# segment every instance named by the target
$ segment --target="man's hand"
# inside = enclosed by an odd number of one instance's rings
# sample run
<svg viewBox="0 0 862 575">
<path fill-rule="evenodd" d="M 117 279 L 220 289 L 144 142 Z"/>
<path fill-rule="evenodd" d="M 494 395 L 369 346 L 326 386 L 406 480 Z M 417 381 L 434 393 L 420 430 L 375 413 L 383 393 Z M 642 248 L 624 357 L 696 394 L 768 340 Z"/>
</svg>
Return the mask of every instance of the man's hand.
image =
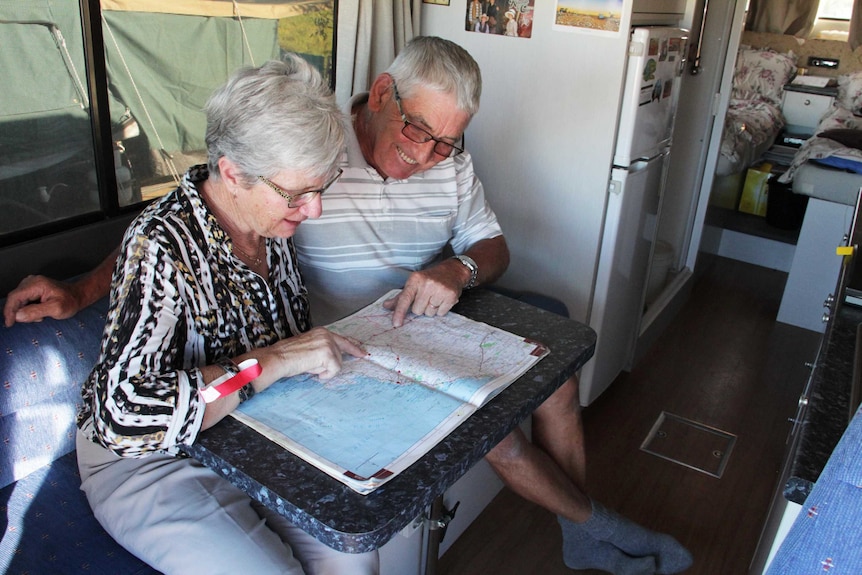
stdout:
<svg viewBox="0 0 862 575">
<path fill-rule="evenodd" d="M 24 323 L 40 321 L 46 317 L 62 320 L 71 317 L 84 308 L 94 303 L 109 293 L 113 268 L 119 255 L 119 247 L 113 251 L 95 268 L 91 272 L 71 283 L 62 282 L 42 276 L 26 276 L 13 291 L 8 294 L 4 310 L 5 325 L 10 328 L 16 321 Z"/>
<path fill-rule="evenodd" d="M 438 316 L 445 315 L 458 301 L 463 287 L 469 279 L 469 271 L 457 260 L 448 259 L 441 262 L 433 267 L 411 273 L 401 292 L 396 296 L 383 303 L 385 309 L 394 310 L 393 319 L 393 326 L 400 327 L 403 323 L 408 311 L 412 311 L 415 315 Z"/>
<path fill-rule="evenodd" d="M 400 327 L 409 310 L 418 315 L 434 316 L 446 314 L 458 301 L 464 287 L 470 282 L 471 276 L 470 270 L 457 259 L 448 258 L 429 268 L 411 273 L 403 289 L 398 295 L 383 303 L 386 309 L 394 310 L 393 319 L 393 326 Z M 503 235 L 481 240 L 473 244 L 465 254 L 470 256 L 478 265 L 477 285 L 496 281 L 507 268 L 509 261 L 509 252 Z"/>
<path fill-rule="evenodd" d="M 31 275 L 24 278 L 18 286 L 8 294 L 4 309 L 5 326 L 10 327 L 17 321 L 24 323 L 37 322 L 47 317 L 63 320 L 71 317 L 77 313 L 81 307 L 78 295 L 72 285 L 42 276 L 35 276 Z"/>
</svg>

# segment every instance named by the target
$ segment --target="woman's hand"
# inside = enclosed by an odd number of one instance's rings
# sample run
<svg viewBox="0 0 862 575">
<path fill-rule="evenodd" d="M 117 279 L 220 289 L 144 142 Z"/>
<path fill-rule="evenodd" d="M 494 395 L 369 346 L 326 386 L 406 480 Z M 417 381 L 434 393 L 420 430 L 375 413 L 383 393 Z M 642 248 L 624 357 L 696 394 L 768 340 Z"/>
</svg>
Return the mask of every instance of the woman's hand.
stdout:
<svg viewBox="0 0 862 575">
<path fill-rule="evenodd" d="M 357 341 L 334 333 L 324 328 L 315 328 L 307 332 L 282 340 L 270 346 L 253 350 L 234 359 L 237 364 L 246 359 L 255 358 L 260 362 L 262 372 L 252 383 L 256 392 L 262 391 L 279 379 L 303 373 L 317 374 L 323 380 L 330 379 L 341 370 L 343 353 L 359 358 L 368 354 Z M 201 429 L 207 429 L 234 410 L 239 405 L 239 397 L 236 392 L 207 404 Z M 219 366 L 213 365 L 202 369 L 205 380 L 209 383 L 224 373 Z"/>
<path fill-rule="evenodd" d="M 358 341 L 335 334 L 324 328 L 319 327 L 299 335 L 284 339 L 268 347 L 254 351 L 237 359 L 239 361 L 248 357 L 256 357 L 261 363 L 262 373 L 253 384 L 256 391 L 261 391 L 278 379 L 304 373 L 316 374 L 323 380 L 330 379 L 341 370 L 343 353 L 359 358 L 365 356 L 366 352 Z"/>
</svg>

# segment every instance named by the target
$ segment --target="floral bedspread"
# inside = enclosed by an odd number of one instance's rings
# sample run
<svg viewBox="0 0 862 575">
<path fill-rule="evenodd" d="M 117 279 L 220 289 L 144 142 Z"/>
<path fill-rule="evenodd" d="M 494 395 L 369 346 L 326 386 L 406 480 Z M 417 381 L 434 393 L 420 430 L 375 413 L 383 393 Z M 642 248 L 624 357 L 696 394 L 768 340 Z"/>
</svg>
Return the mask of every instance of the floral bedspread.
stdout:
<svg viewBox="0 0 862 575">
<path fill-rule="evenodd" d="M 773 102 L 756 93 L 735 90 L 730 100 L 725 120 L 720 152 L 733 168 L 729 173 L 735 173 L 749 166 L 757 159 L 756 155 L 772 142 L 785 123 L 779 107 Z"/>
</svg>

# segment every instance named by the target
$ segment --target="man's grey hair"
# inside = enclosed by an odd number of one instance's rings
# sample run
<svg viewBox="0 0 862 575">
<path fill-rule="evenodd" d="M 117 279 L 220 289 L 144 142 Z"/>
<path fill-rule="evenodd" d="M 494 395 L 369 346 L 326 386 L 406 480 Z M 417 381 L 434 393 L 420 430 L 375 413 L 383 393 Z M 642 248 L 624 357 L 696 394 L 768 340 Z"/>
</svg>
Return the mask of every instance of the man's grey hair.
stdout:
<svg viewBox="0 0 862 575">
<path fill-rule="evenodd" d="M 205 107 L 207 119 L 206 141 L 210 174 L 219 178 L 218 161 L 223 155 L 236 163 L 245 177 L 244 184 L 251 185 L 258 176 L 271 177 L 283 170 L 300 171 L 312 177 L 322 177 L 331 173 L 340 158 L 344 144 L 345 122 L 330 90 L 317 70 L 300 57 L 287 53 L 282 61 L 270 61 L 257 68 L 242 68 L 233 73 L 227 82 L 213 93 Z"/>
<path fill-rule="evenodd" d="M 387 71 L 395 80 L 401 97 L 409 98 L 418 87 L 425 87 L 443 93 L 456 95 L 458 108 L 472 116 L 478 111 L 482 87 L 481 73 L 478 65 L 466 50 L 453 42 L 437 37 L 427 37 L 419 36 L 410 41 L 400 52 Z"/>
</svg>

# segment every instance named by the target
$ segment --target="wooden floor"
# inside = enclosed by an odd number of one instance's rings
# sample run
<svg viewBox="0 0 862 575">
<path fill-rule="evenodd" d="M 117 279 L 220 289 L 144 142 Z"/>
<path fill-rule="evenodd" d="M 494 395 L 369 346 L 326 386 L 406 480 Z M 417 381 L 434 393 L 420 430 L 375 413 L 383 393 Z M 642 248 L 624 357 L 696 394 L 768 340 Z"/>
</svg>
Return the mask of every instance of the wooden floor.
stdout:
<svg viewBox="0 0 862 575">
<path fill-rule="evenodd" d="M 787 274 L 723 258 L 715 258 L 701 268 L 688 303 L 633 372 L 621 375 L 608 391 L 583 411 L 588 453 L 589 495 L 641 524 L 673 535 L 691 551 L 696 561 L 687 575 L 745 575 L 756 547 L 784 452 L 789 423 L 809 371 L 804 362 L 813 362 L 820 334 L 774 322 Z M 561 555 L 561 535 L 554 516 L 504 489 L 439 561 L 439 575 L 526 575 L 599 574 L 595 571 L 573 571 L 564 566 Z M 717 478 L 643 451 L 639 448 L 662 411 L 718 429 L 737 437 L 722 476 Z M 679 459 L 691 462 L 693 454 L 681 453 Z"/>
</svg>

